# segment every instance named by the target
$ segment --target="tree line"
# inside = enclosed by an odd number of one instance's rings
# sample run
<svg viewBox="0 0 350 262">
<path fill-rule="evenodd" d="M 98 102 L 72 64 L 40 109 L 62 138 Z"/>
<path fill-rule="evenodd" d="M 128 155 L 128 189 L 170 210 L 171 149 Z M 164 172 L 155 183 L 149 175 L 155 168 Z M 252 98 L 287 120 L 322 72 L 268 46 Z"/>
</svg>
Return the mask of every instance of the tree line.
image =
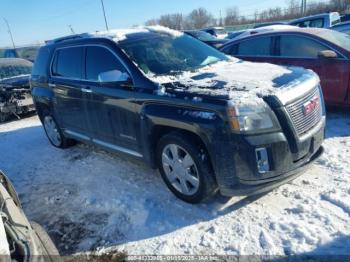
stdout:
<svg viewBox="0 0 350 262">
<path fill-rule="evenodd" d="M 151 19 L 145 22 L 146 25 L 162 25 L 176 30 L 197 29 L 213 26 L 230 26 L 257 23 L 288 20 L 305 16 L 327 12 L 338 12 L 342 14 L 350 12 L 350 0 L 331 0 L 328 2 L 311 2 L 306 6 L 306 10 L 302 10 L 300 0 L 289 0 L 287 8 L 276 7 L 267 9 L 260 12 L 256 11 L 254 14 L 242 16 L 239 12 L 239 8 L 235 6 L 226 9 L 223 17 L 217 18 L 210 12 L 206 9 L 202 7 L 195 9 L 188 14 L 177 13 L 165 14 L 156 19 Z"/>
</svg>

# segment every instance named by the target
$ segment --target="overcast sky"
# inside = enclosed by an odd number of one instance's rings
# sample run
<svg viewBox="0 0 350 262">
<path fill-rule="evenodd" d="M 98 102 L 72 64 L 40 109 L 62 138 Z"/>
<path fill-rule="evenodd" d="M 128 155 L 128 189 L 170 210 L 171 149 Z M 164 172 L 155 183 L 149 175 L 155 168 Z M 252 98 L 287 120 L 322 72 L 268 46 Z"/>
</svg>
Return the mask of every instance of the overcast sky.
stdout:
<svg viewBox="0 0 350 262">
<path fill-rule="evenodd" d="M 76 33 L 89 32 L 104 29 L 104 22 L 102 13 L 100 0 L 0 0 L 0 46 L 9 46 L 11 43 L 7 30 L 6 25 L 2 18 L 6 18 L 9 22 L 11 27 L 16 45 L 32 44 L 41 41 L 63 36 L 71 33 L 69 26 L 70 24 Z M 142 24 L 147 20 L 152 18 L 156 18 L 163 14 L 179 12 L 186 14 L 190 12 L 193 8 L 203 7 L 207 8 L 215 17 L 219 17 L 221 9 L 223 16 L 227 7 L 239 6 L 239 10 L 242 15 L 253 14 L 256 10 L 260 11 L 267 8 L 279 6 L 286 7 L 286 0 L 262 0 L 260 1 L 254 0 L 151 0 L 104 0 L 107 17 L 110 28 L 122 28 Z"/>
</svg>

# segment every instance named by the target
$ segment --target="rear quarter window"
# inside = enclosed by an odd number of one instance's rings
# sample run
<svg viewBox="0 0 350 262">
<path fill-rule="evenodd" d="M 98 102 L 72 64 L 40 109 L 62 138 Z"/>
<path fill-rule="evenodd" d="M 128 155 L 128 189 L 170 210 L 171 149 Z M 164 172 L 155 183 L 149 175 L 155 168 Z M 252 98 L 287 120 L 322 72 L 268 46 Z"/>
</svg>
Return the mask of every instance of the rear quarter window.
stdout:
<svg viewBox="0 0 350 262">
<path fill-rule="evenodd" d="M 34 76 L 47 76 L 49 59 L 50 55 L 50 51 L 49 48 L 45 47 L 41 47 L 39 51 L 33 67 L 32 74 Z"/>
</svg>

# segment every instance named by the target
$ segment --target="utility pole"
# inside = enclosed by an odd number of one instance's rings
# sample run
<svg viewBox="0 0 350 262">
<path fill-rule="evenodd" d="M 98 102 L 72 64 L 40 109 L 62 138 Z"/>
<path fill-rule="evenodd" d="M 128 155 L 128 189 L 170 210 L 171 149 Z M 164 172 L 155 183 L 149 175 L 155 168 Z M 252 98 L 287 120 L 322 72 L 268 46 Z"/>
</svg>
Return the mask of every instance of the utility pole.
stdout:
<svg viewBox="0 0 350 262">
<path fill-rule="evenodd" d="M 101 0 L 102 9 L 104 17 L 106 30 L 108 31 L 109 30 L 107 20 L 105 11 L 104 4 L 103 0 Z"/>
<path fill-rule="evenodd" d="M 15 45 L 13 38 L 13 37 L 10 26 L 8 22 L 5 18 L 3 18 L 7 26 L 9 35 L 10 35 L 12 43 L 14 50 L 16 48 Z"/>
<path fill-rule="evenodd" d="M 307 4 L 307 0 L 302 0 L 301 3 L 301 11 L 302 15 L 305 15 L 306 14 Z"/>
</svg>

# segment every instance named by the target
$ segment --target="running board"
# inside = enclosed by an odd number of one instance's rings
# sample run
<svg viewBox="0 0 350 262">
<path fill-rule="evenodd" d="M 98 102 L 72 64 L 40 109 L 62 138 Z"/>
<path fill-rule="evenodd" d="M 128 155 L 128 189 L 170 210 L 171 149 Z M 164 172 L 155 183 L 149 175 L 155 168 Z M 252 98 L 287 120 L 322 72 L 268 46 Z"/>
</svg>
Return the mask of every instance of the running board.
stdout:
<svg viewBox="0 0 350 262">
<path fill-rule="evenodd" d="M 67 130 L 64 131 L 64 132 L 69 135 L 78 139 L 89 141 L 107 148 L 124 153 L 140 158 L 144 157 L 143 156 L 143 155 L 135 151 L 122 147 L 106 142 L 96 139 L 92 139 L 87 136 L 81 134 L 73 131 Z"/>
</svg>

